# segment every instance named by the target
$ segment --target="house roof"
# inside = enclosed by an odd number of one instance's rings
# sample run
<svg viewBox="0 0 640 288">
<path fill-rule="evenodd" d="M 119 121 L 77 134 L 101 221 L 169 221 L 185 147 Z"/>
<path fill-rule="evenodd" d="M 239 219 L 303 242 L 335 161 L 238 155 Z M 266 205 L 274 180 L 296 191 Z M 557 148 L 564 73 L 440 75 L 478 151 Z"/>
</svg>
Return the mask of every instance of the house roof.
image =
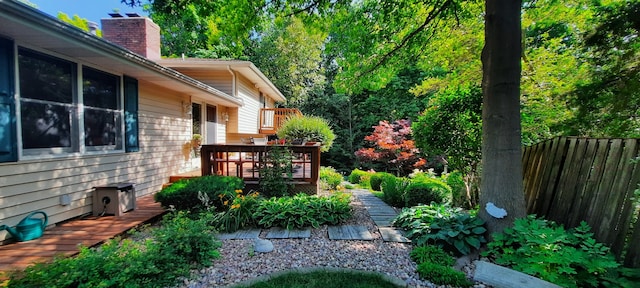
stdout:
<svg viewBox="0 0 640 288">
<path fill-rule="evenodd" d="M 138 79 L 188 95 L 196 96 L 232 107 L 242 106 L 243 102 L 241 98 L 230 95 L 172 69 L 161 65 L 120 46 L 114 44 L 62 22 L 51 16 L 18 2 L 11 0 L 0 0 L 0 36 L 11 38 L 19 45 L 30 48 L 41 48 L 74 59 L 78 59 L 84 63 L 108 68 Z"/>
<path fill-rule="evenodd" d="M 165 66 L 177 69 L 192 68 L 203 69 L 211 71 L 230 70 L 236 71 L 251 81 L 258 89 L 272 98 L 277 102 L 283 102 L 287 100 L 274 84 L 250 61 L 213 59 L 193 58 L 168 58 L 166 59 L 158 60 L 158 63 Z"/>
</svg>

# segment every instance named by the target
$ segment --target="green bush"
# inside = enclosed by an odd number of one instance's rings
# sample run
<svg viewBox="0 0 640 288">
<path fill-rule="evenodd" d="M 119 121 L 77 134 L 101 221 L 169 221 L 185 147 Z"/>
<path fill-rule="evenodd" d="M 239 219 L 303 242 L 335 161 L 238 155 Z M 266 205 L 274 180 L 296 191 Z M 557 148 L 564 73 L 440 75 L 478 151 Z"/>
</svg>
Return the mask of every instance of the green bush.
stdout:
<svg viewBox="0 0 640 288">
<path fill-rule="evenodd" d="M 449 217 L 435 218 L 429 225 L 410 230 L 406 235 L 417 245 L 431 244 L 441 246 L 448 251 L 463 255 L 468 255 L 474 249 L 479 249 L 482 244 L 487 242 L 484 235 L 487 230 L 483 227 L 485 222 L 480 218 L 465 213 L 461 213 Z"/>
<path fill-rule="evenodd" d="M 383 193 L 383 201 L 392 206 L 397 207 L 404 207 L 405 202 L 404 200 L 404 196 L 409 185 L 411 181 L 406 178 L 388 177 L 384 177 L 381 184 L 381 189 Z"/>
<path fill-rule="evenodd" d="M 494 258 L 496 263 L 565 287 L 632 287 L 638 283 L 638 278 L 633 279 L 629 277 L 637 277 L 637 268 L 634 276 L 626 269 L 621 268 L 606 246 L 595 241 L 588 225 L 584 222 L 574 229 L 566 230 L 561 226 L 551 221 L 536 218 L 534 214 L 524 218 L 516 219 L 512 228 L 504 228 L 503 233 L 493 234 L 493 241 L 488 244 L 488 249 L 482 255 Z"/>
<path fill-rule="evenodd" d="M 190 219 L 185 212 L 165 216 L 161 227 L 151 231 L 151 237 L 143 241 L 112 239 L 96 249 L 82 247 L 78 256 L 71 258 L 57 258 L 51 263 L 40 263 L 29 267 L 24 271 L 11 276 L 8 287 L 165 287 L 175 285 L 179 277 L 187 277 L 192 269 L 210 265 L 211 260 L 219 256 L 217 249 L 221 246 L 213 237 L 211 229 L 203 219 Z"/>
<path fill-rule="evenodd" d="M 163 189 L 154 195 L 155 202 L 160 202 L 163 207 L 168 208 L 173 208 L 177 210 L 188 210 L 196 212 L 206 210 L 213 208 L 217 211 L 223 211 L 227 209 L 228 203 L 232 202 L 235 196 L 236 190 L 240 190 L 244 187 L 244 183 L 241 178 L 225 176 L 210 175 L 189 179 L 183 179 Z"/>
<path fill-rule="evenodd" d="M 252 217 L 257 220 L 259 225 L 266 228 L 273 227 L 280 227 L 288 229 L 301 228 L 311 226 L 317 229 L 320 225 L 327 224 L 335 225 L 343 222 L 351 217 L 350 194 L 342 193 L 337 193 L 327 197 L 320 197 L 303 194 L 299 194 L 292 197 L 271 198 L 260 202 Z"/>
<path fill-rule="evenodd" d="M 348 177 L 349 182 L 353 184 L 359 184 L 371 176 L 368 175 L 372 173 L 358 169 L 354 169 Z"/>
<path fill-rule="evenodd" d="M 288 196 L 293 186 L 293 167 L 292 160 L 293 156 L 291 150 L 284 146 L 273 146 L 266 155 L 259 171 L 260 173 L 260 178 L 259 182 L 260 190 L 265 197 L 273 197 Z"/>
<path fill-rule="evenodd" d="M 415 227 L 419 227 L 421 225 L 429 225 L 436 218 L 447 218 L 462 213 L 462 209 L 458 208 L 453 208 L 445 204 L 434 204 L 428 205 L 416 206 L 408 208 L 404 208 L 398 216 L 391 221 L 392 225 L 403 229 L 404 230 L 409 230 Z"/>
<path fill-rule="evenodd" d="M 329 151 L 335 139 L 335 135 L 327 120 L 317 116 L 302 116 L 298 117 L 291 117 L 286 120 L 277 131 L 277 134 L 280 139 L 285 139 L 289 141 L 296 139 L 301 139 L 305 141 L 314 141 L 322 143 L 321 150 L 323 152 Z"/>
<path fill-rule="evenodd" d="M 257 221 L 253 218 L 253 214 L 263 197 L 257 192 L 251 192 L 245 195 L 241 190 L 236 190 L 237 194 L 230 206 L 228 210 L 212 215 L 211 224 L 214 227 L 219 231 L 224 232 L 233 232 L 243 228 L 257 225 Z"/>
<path fill-rule="evenodd" d="M 408 207 L 424 204 L 449 202 L 451 194 L 451 188 L 444 182 L 435 178 L 420 178 L 419 180 L 415 179 L 411 181 L 411 183 L 407 188 L 405 195 L 404 193 L 405 206 Z"/>
<path fill-rule="evenodd" d="M 455 263 L 455 259 L 441 248 L 436 246 L 427 245 L 425 246 L 418 246 L 414 248 L 410 253 L 411 259 L 419 265 L 426 262 L 432 263 L 437 265 L 446 266 L 453 266 Z"/>
<path fill-rule="evenodd" d="M 343 180 L 343 176 L 334 169 L 335 168 L 329 167 L 321 167 L 320 170 L 320 177 L 319 175 L 320 180 L 324 182 L 330 190 L 335 190 L 341 184 Z"/>
<path fill-rule="evenodd" d="M 370 176 L 370 185 L 372 190 L 377 191 L 381 191 L 381 185 L 384 177 L 395 177 L 394 175 L 386 172 L 377 172 Z"/>
<path fill-rule="evenodd" d="M 465 205 L 466 195 L 466 186 L 463 177 L 462 173 L 458 171 L 454 171 L 442 177 L 445 181 L 447 185 L 451 188 L 451 200 L 453 205 L 460 206 Z"/>
<path fill-rule="evenodd" d="M 473 283 L 467 279 L 464 273 L 456 270 L 451 267 L 444 266 L 427 262 L 418 265 L 417 271 L 420 276 L 424 279 L 428 280 L 433 283 L 439 285 L 449 285 L 453 287 L 469 287 L 473 285 Z"/>
</svg>

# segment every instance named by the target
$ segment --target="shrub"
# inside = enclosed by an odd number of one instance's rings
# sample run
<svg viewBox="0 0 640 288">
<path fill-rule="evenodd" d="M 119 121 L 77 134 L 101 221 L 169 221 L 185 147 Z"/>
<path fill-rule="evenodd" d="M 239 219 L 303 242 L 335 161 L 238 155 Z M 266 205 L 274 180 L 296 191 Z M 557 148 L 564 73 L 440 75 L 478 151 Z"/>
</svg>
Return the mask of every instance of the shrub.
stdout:
<svg viewBox="0 0 640 288">
<path fill-rule="evenodd" d="M 505 228 L 503 232 L 492 235 L 494 240 L 488 244 L 488 249 L 482 255 L 494 258 L 496 263 L 565 287 L 598 287 L 602 286 L 621 287 L 633 287 L 632 281 L 636 281 L 639 279 L 628 279 L 625 272 L 615 260 L 608 247 L 595 241 L 588 225 L 584 222 L 574 229 L 567 230 L 554 222 L 536 218 L 534 214 L 527 217 L 515 220 L 513 227 Z"/>
<path fill-rule="evenodd" d="M 455 270 L 451 267 L 444 266 L 427 262 L 423 263 L 418 265 L 417 271 L 420 276 L 424 279 L 426 279 L 435 284 L 440 285 L 449 285 L 455 287 L 469 287 L 474 284 L 468 280 L 463 272 Z"/>
<path fill-rule="evenodd" d="M 409 186 L 410 182 L 407 178 L 388 177 L 384 177 L 381 185 L 381 189 L 383 193 L 383 201 L 392 206 L 397 207 L 404 207 L 405 202 L 404 200 L 404 196 L 408 186 Z"/>
<path fill-rule="evenodd" d="M 485 222 L 480 218 L 463 213 L 448 217 L 434 218 L 430 225 L 411 230 L 407 233 L 407 237 L 411 239 L 417 245 L 431 244 L 439 246 L 448 251 L 463 255 L 468 255 L 474 249 L 479 249 L 482 244 L 487 242 L 484 235 L 487 230 L 483 227 Z"/>
<path fill-rule="evenodd" d="M 404 196 L 405 206 L 409 207 L 424 204 L 449 202 L 451 192 L 451 188 L 441 180 L 433 178 L 421 178 L 418 180 L 414 179 L 408 187 Z"/>
<path fill-rule="evenodd" d="M 389 173 L 383 172 L 377 172 L 370 176 L 370 181 L 371 189 L 375 191 L 381 191 L 381 185 L 384 177 L 395 177 L 394 175 Z"/>
<path fill-rule="evenodd" d="M 293 173 L 293 166 L 291 160 L 293 157 L 292 153 L 286 146 L 273 146 L 266 155 L 264 163 L 260 166 L 260 179 L 259 183 L 261 191 L 265 197 L 280 196 L 288 196 L 293 184 L 292 185 Z"/>
<path fill-rule="evenodd" d="M 342 175 L 335 170 L 334 168 L 330 167 L 321 167 L 320 170 L 320 174 L 319 176 L 321 181 L 323 181 L 327 185 L 330 190 L 335 190 L 342 183 L 343 179 Z"/>
<path fill-rule="evenodd" d="M 453 205 L 459 206 L 465 204 L 466 197 L 466 188 L 462 173 L 458 171 L 454 171 L 446 175 L 443 175 L 442 178 L 451 189 L 451 200 Z"/>
<path fill-rule="evenodd" d="M 216 249 L 220 247 L 220 243 L 213 238 L 211 229 L 203 219 L 192 220 L 187 217 L 187 213 L 178 213 L 165 216 L 161 227 L 151 231 L 151 238 L 141 241 L 113 239 L 108 241 L 99 248 L 93 249 L 82 247 L 78 256 L 71 258 L 57 258 L 51 263 L 41 263 L 29 267 L 23 272 L 13 275 L 8 287 L 165 287 L 175 285 L 178 278 L 188 276 L 191 269 L 198 268 L 210 264 L 211 259 L 220 256 Z"/>
<path fill-rule="evenodd" d="M 455 263 L 455 259 L 441 248 L 436 246 L 427 245 L 425 246 L 418 246 L 414 248 L 410 253 L 411 259 L 419 265 L 426 262 L 432 263 L 437 265 L 446 266 L 453 266 Z"/>
<path fill-rule="evenodd" d="M 222 212 L 212 215 L 212 224 L 218 231 L 227 232 L 233 232 L 243 228 L 253 226 L 257 224 L 257 221 L 253 218 L 253 214 L 259 204 L 263 199 L 258 192 L 251 192 L 246 195 L 245 196 L 242 190 L 237 190 L 235 198 L 227 211 Z"/>
<path fill-rule="evenodd" d="M 183 179 L 163 189 L 153 196 L 156 202 L 160 202 L 162 206 L 168 208 L 172 207 L 177 210 L 184 210 L 199 211 L 206 210 L 211 207 L 218 211 L 223 211 L 227 209 L 227 205 L 232 201 L 235 196 L 235 190 L 242 189 L 244 185 L 242 178 L 223 176 L 211 175 L 188 179 Z M 205 198 L 198 197 L 199 191 L 202 195 L 206 195 Z"/>
<path fill-rule="evenodd" d="M 348 178 L 350 183 L 355 184 L 360 184 L 361 182 L 369 177 L 370 172 L 368 172 L 358 169 L 354 169 L 351 173 Z"/>
<path fill-rule="evenodd" d="M 296 139 L 302 139 L 305 141 L 316 141 L 322 143 L 321 150 L 323 152 L 329 151 L 335 139 L 335 135 L 327 120 L 317 116 L 302 116 L 298 117 L 291 117 L 286 120 L 277 131 L 277 134 L 280 139 L 285 139 L 289 141 Z"/>
<path fill-rule="evenodd" d="M 337 193 L 327 197 L 320 197 L 303 194 L 299 194 L 292 197 L 271 198 L 260 202 L 253 216 L 258 222 L 258 224 L 266 228 L 273 227 L 280 227 L 288 229 L 301 228 L 309 226 L 316 228 L 324 224 L 338 224 L 346 220 L 351 217 L 350 194 L 342 193 Z"/>
<path fill-rule="evenodd" d="M 416 206 L 409 208 L 404 208 L 398 216 L 391 222 L 393 226 L 401 228 L 405 230 L 409 230 L 420 225 L 429 225 L 436 218 L 445 218 L 462 213 L 462 209 L 458 208 L 453 208 L 444 204 L 434 204 L 428 205 Z"/>
</svg>

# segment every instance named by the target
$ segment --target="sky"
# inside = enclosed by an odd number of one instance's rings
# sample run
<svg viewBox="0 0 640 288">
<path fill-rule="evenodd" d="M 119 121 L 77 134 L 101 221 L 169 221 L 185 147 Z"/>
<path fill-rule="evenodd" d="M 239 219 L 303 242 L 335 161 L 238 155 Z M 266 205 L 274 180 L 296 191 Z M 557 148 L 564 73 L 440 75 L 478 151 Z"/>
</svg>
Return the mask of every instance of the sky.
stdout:
<svg viewBox="0 0 640 288">
<path fill-rule="evenodd" d="M 100 25 L 100 19 L 105 18 L 110 18 L 109 13 L 113 13 L 114 9 L 119 9 L 119 13 L 122 15 L 133 12 L 145 17 L 147 13 L 143 12 L 141 7 L 131 8 L 121 3 L 121 0 L 30 0 L 28 1 L 36 5 L 38 9 L 57 18 L 58 11 L 66 14 L 70 17 L 77 15 L 82 18 L 85 18 Z M 143 5 L 149 1 L 142 0 Z"/>
</svg>

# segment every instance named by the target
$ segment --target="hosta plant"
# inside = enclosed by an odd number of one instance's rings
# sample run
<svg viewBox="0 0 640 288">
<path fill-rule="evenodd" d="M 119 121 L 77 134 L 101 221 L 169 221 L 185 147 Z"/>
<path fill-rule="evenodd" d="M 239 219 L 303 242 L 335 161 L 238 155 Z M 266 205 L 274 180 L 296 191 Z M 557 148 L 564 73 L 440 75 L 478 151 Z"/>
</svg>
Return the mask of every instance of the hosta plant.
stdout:
<svg viewBox="0 0 640 288">
<path fill-rule="evenodd" d="M 426 233 L 421 233 L 426 230 L 413 230 L 408 232 L 407 237 L 411 238 L 418 245 L 429 244 L 438 245 L 448 251 L 463 255 L 468 255 L 473 249 L 479 249 L 482 244 L 487 242 L 484 235 L 487 230 L 483 227 L 485 222 L 480 218 L 464 213 L 449 217 L 441 218 L 435 218 L 429 226 Z"/>
<path fill-rule="evenodd" d="M 304 194 L 300 194 L 290 197 L 271 198 L 260 202 L 252 217 L 257 220 L 259 225 L 266 228 L 273 227 L 280 227 L 288 229 L 301 228 L 309 226 L 316 228 L 324 224 L 338 224 L 346 220 L 351 217 L 350 195 L 343 193 L 336 193 L 328 197 L 323 197 L 311 196 Z"/>
</svg>

